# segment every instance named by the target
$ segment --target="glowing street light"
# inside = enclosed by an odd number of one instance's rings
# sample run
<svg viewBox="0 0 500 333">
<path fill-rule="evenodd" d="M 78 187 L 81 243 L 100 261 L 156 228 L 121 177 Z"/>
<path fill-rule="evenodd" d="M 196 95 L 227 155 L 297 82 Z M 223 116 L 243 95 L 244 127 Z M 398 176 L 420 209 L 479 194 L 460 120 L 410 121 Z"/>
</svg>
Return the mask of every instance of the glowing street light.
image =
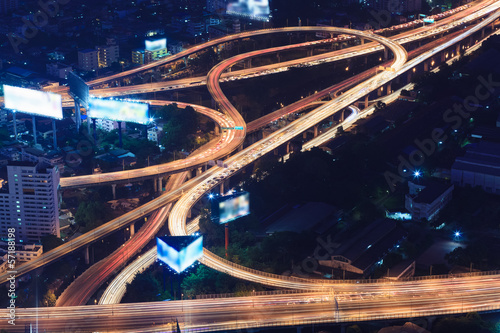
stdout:
<svg viewBox="0 0 500 333">
<path fill-rule="evenodd" d="M 413 174 L 414 178 L 419 178 L 421 176 L 421 172 L 419 170 L 415 170 Z"/>
</svg>

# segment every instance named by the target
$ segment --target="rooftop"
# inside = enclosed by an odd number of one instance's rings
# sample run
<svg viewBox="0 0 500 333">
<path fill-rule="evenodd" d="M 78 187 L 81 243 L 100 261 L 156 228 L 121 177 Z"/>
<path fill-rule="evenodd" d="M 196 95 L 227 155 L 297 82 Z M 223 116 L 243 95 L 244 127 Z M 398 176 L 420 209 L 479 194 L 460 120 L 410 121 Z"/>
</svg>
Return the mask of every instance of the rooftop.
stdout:
<svg viewBox="0 0 500 333">
<path fill-rule="evenodd" d="M 426 187 L 418 193 L 413 199 L 414 202 L 419 203 L 425 203 L 429 204 L 433 202 L 453 185 L 449 184 L 443 183 L 432 180 L 427 180 L 422 184 Z"/>
<path fill-rule="evenodd" d="M 370 224 L 355 236 L 344 243 L 335 253 L 335 255 L 340 255 L 352 261 L 352 265 L 361 269 L 364 271 L 370 267 L 375 261 L 384 256 L 387 251 L 406 235 L 406 231 L 398 225 L 395 221 L 388 219 L 379 219 Z"/>
<path fill-rule="evenodd" d="M 452 167 L 452 169 L 475 172 L 496 176 L 500 176 L 500 143 L 497 143 L 482 141 L 476 145 L 470 145 L 463 157 L 457 157 Z"/>
</svg>

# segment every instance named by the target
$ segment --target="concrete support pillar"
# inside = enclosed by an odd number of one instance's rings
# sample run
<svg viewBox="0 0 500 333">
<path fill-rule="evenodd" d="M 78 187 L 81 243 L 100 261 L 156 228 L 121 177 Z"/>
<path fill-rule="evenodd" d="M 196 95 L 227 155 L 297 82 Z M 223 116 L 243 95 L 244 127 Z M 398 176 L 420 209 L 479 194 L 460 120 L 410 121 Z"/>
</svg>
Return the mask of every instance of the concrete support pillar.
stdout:
<svg viewBox="0 0 500 333">
<path fill-rule="evenodd" d="M 313 55 L 313 48 L 312 48 L 307 51 L 307 55 L 308 57 L 312 57 Z"/>
<path fill-rule="evenodd" d="M 215 130 L 214 128 L 215 135 L 220 135 L 220 128 L 218 124 L 215 124 Z"/>
<path fill-rule="evenodd" d="M 134 236 L 135 232 L 135 223 L 132 223 L 130 226 L 130 238 L 132 238 Z"/>
<path fill-rule="evenodd" d="M 388 53 L 389 49 L 386 47 L 384 47 L 384 61 L 387 61 L 388 59 Z"/>
<path fill-rule="evenodd" d="M 427 72 L 429 69 L 429 65 L 428 61 L 424 61 L 423 65 L 424 67 L 424 72 Z"/>
<path fill-rule="evenodd" d="M 341 115 L 340 121 L 343 122 L 345 119 L 345 111 L 347 110 L 343 109 L 345 110 L 342 110 L 340 115 Z"/>
<path fill-rule="evenodd" d="M 13 111 L 13 117 L 14 133 L 14 140 L 17 141 L 17 124 L 16 113 L 17 112 Z"/>
<path fill-rule="evenodd" d="M 287 142 L 286 147 L 286 154 L 289 154 L 290 152 L 290 142 Z"/>
<path fill-rule="evenodd" d="M 368 56 L 364 57 L 364 64 L 367 65 L 368 61 L 368 57 L 366 57 Z"/>
<path fill-rule="evenodd" d="M 252 66 L 251 58 L 250 58 L 246 60 L 245 60 L 244 64 L 244 68 L 251 68 Z"/>
<path fill-rule="evenodd" d="M 161 192 L 163 191 L 162 177 L 158 177 L 158 191 Z"/>
<path fill-rule="evenodd" d="M 383 86 L 379 88 L 377 88 L 377 97 L 381 97 L 383 92 Z"/>
<path fill-rule="evenodd" d="M 84 250 L 85 262 L 86 265 L 89 265 L 90 264 L 89 251 L 89 246 L 86 246 Z"/>
<path fill-rule="evenodd" d="M 219 191 L 220 195 L 223 195 L 224 193 L 224 182 L 221 182 L 219 186 Z"/>
<path fill-rule="evenodd" d="M 196 176 L 198 176 L 202 174 L 202 168 L 200 167 L 196 169 Z"/>
<path fill-rule="evenodd" d="M 77 130 L 78 133 L 80 128 L 81 122 L 80 105 L 80 104 L 75 98 L 74 102 L 75 108 L 75 122 Z"/>
<path fill-rule="evenodd" d="M 87 130 L 89 136 L 91 132 L 91 122 L 90 117 L 87 116 L 87 122 L 86 120 L 87 124 Z"/>
<path fill-rule="evenodd" d="M 53 144 L 54 150 L 58 150 L 57 147 L 57 133 L 56 135 L 57 131 L 56 128 L 55 119 L 52 119 L 52 123 L 53 137 Z"/>
<path fill-rule="evenodd" d="M 445 51 L 441 53 L 441 63 L 444 63 L 446 60 L 446 51 Z"/>
<path fill-rule="evenodd" d="M 319 125 L 316 125 L 313 127 L 314 131 L 314 137 L 315 139 L 318 135 L 318 131 L 319 133 L 318 128 L 319 130 Z"/>
<path fill-rule="evenodd" d="M 276 54 L 278 63 L 281 62 L 281 57 L 279 52 L 277 53 Z"/>
<path fill-rule="evenodd" d="M 303 132 L 303 139 L 307 139 L 307 132 Z"/>
<path fill-rule="evenodd" d="M 187 214 L 187 218 L 191 218 L 192 216 L 192 210 L 190 209 L 188 209 Z"/>
<path fill-rule="evenodd" d="M 410 83 L 412 79 L 412 70 L 411 70 L 407 72 L 407 83 Z"/>
<path fill-rule="evenodd" d="M 481 29 L 481 38 L 482 40 L 485 36 L 485 28 Z"/>
<path fill-rule="evenodd" d="M 32 116 L 33 128 L 33 134 L 35 147 L 37 144 L 37 137 L 36 130 L 37 132 L 36 127 L 36 120 L 34 115 Z"/>
<path fill-rule="evenodd" d="M 364 108 L 367 108 L 369 105 L 369 95 L 366 95 L 365 98 L 364 104 Z"/>
<path fill-rule="evenodd" d="M 360 38 L 360 41 L 361 45 L 365 44 L 365 39 L 364 38 Z"/>
<path fill-rule="evenodd" d="M 469 39 L 469 47 L 471 47 L 473 45 L 474 41 L 472 34 Z"/>
<path fill-rule="evenodd" d="M 388 96 L 391 92 L 392 94 L 392 82 L 388 82 L 390 83 L 387 83 L 387 89 L 386 93 Z"/>
<path fill-rule="evenodd" d="M 116 200 L 116 184 L 113 184 L 111 185 L 112 187 L 113 200 Z"/>
<path fill-rule="evenodd" d="M 456 56 L 460 55 L 461 51 L 461 46 L 459 42 L 456 46 Z"/>
<path fill-rule="evenodd" d="M 157 192 L 158 192 L 157 182 L 157 178 L 156 176 L 153 180 L 154 186 L 154 191 Z"/>
</svg>

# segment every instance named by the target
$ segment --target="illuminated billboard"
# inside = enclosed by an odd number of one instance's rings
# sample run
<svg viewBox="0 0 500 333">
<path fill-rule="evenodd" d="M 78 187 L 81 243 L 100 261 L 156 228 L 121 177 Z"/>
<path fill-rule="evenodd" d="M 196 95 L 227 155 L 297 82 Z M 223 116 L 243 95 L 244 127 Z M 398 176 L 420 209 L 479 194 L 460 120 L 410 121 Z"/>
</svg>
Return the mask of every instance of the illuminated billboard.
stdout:
<svg viewBox="0 0 500 333">
<path fill-rule="evenodd" d="M 146 50 L 150 51 L 154 51 L 167 48 L 167 42 L 166 38 L 162 38 L 164 39 L 152 40 L 146 40 L 145 42 L 145 46 Z"/>
<path fill-rule="evenodd" d="M 89 100 L 89 105 L 88 116 L 92 118 L 108 119 L 118 121 L 132 122 L 142 124 L 147 124 L 149 121 L 148 113 L 149 105 L 144 103 L 137 103 L 120 100 L 102 99 L 91 97 Z"/>
<path fill-rule="evenodd" d="M 77 97 L 80 101 L 81 102 L 87 106 L 88 105 L 89 95 L 89 88 L 85 81 L 79 77 L 79 76 L 72 72 L 69 72 L 67 77 L 70 90 L 70 94 L 74 97 Z"/>
<path fill-rule="evenodd" d="M 168 236 L 166 237 L 157 237 L 157 258 L 166 264 L 178 273 L 180 273 L 190 266 L 203 256 L 203 236 Z"/>
<path fill-rule="evenodd" d="M 269 0 L 239 0 L 235 1 L 230 1 L 227 6 L 226 13 L 230 15 L 237 15 L 246 17 L 257 20 L 269 21 L 270 11 L 269 4 Z"/>
<path fill-rule="evenodd" d="M 3 85 L 4 95 L 4 107 L 11 110 L 28 113 L 41 116 L 59 119 L 63 118 L 61 95 L 35 90 L 5 85 Z"/>
<path fill-rule="evenodd" d="M 224 224 L 232 221 L 244 216 L 248 215 L 250 213 L 249 206 L 249 192 L 240 192 L 229 196 L 215 197 L 212 202 L 212 220 L 220 224 Z"/>
</svg>

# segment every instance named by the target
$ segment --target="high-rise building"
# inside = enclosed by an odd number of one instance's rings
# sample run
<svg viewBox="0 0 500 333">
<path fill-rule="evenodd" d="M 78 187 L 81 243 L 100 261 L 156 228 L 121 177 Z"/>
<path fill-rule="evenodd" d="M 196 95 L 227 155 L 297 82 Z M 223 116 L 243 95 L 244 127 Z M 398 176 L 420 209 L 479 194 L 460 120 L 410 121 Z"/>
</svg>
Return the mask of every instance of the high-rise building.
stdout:
<svg viewBox="0 0 500 333">
<path fill-rule="evenodd" d="M 86 49 L 84 50 L 78 51 L 78 64 L 80 69 L 87 71 L 94 71 L 98 69 L 99 67 L 98 55 L 98 51 L 93 49 Z"/>
<path fill-rule="evenodd" d="M 119 58 L 119 46 L 117 45 L 104 45 L 106 46 L 102 46 L 96 47 L 96 48 L 98 52 L 98 63 L 100 68 L 110 67 L 114 62 L 118 62 Z"/>
<path fill-rule="evenodd" d="M 7 168 L 7 176 L 8 180 L 7 185 L 0 189 L 0 238 L 6 238 L 8 228 L 15 228 L 16 241 L 27 243 L 40 242 L 41 238 L 46 235 L 53 234 L 60 238 L 59 221 L 58 196 L 58 191 L 60 176 L 59 171 L 57 167 L 46 167 L 40 163 L 36 163 L 23 161 L 21 162 L 10 162 Z"/>
<path fill-rule="evenodd" d="M 141 65 L 145 64 L 145 54 L 144 50 L 140 49 L 136 49 L 132 51 L 132 63 Z"/>
<path fill-rule="evenodd" d="M 0 13 L 5 13 L 15 9 L 19 8 L 19 0 L 0 0 Z"/>
</svg>

